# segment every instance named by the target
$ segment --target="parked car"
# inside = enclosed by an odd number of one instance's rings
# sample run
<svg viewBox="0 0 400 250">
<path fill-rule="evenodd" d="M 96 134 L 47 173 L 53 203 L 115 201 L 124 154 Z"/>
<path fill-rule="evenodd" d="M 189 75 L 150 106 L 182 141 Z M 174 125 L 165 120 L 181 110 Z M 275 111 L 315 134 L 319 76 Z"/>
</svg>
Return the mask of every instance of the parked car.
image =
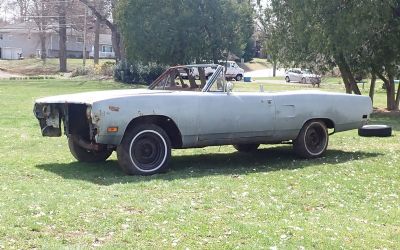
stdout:
<svg viewBox="0 0 400 250">
<path fill-rule="evenodd" d="M 178 149 L 232 144 L 238 151 L 247 152 L 256 150 L 260 144 L 273 144 L 291 141 L 295 152 L 301 157 L 308 158 L 320 157 L 326 151 L 330 135 L 334 133 L 359 128 L 366 123 L 372 110 L 370 97 L 317 91 L 296 91 L 272 93 L 266 92 L 232 92 L 233 84 L 225 80 L 224 67 L 219 65 L 190 65 L 170 68 L 165 72 L 146 89 L 118 90 L 93 92 L 47 97 L 36 100 L 34 107 L 34 114 L 39 121 L 42 135 L 51 137 L 62 136 L 62 130 L 68 138 L 69 149 L 76 160 L 84 162 L 96 162 L 105 161 L 113 151 L 117 152 L 118 163 L 125 173 L 147 175 L 162 172 L 167 170 L 171 155 L 171 148 Z M 180 74 L 194 67 L 202 68 L 216 67 L 215 71 L 208 80 L 184 79 Z"/>
<path fill-rule="evenodd" d="M 236 62 L 232 61 L 228 61 L 225 63 L 226 62 L 222 62 L 223 64 L 226 68 L 225 76 L 229 79 L 235 79 L 236 81 L 240 81 L 243 79 L 244 73 L 244 69 L 240 68 L 238 64 Z"/>
<path fill-rule="evenodd" d="M 225 76 L 227 80 L 235 79 L 236 81 L 240 81 L 243 79 L 244 73 L 244 69 L 240 68 L 238 64 L 234 61 L 219 61 L 219 64 L 225 67 L 226 71 Z M 215 71 L 217 67 L 216 68 L 217 64 L 213 66 L 204 68 L 206 78 L 209 78 Z M 194 68 L 193 69 L 193 75 L 197 78 L 199 78 L 199 73 L 196 67 Z"/>
<path fill-rule="evenodd" d="M 321 82 L 321 76 L 319 75 L 314 74 L 309 70 L 294 69 L 290 69 L 285 72 L 285 78 L 286 82 L 299 82 L 304 84 L 309 83 L 313 85 L 317 85 L 319 86 Z"/>
</svg>

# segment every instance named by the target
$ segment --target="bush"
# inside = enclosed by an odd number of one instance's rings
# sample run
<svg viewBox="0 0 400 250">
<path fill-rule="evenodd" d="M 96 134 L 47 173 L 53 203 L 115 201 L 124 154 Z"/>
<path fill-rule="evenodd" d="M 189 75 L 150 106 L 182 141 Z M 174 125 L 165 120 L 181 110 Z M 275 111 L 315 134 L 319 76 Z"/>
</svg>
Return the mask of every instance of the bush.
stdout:
<svg viewBox="0 0 400 250">
<path fill-rule="evenodd" d="M 73 70 L 71 75 L 72 77 L 81 76 L 85 76 L 93 73 L 93 68 L 89 67 L 85 67 L 81 66 Z"/>
<path fill-rule="evenodd" d="M 113 76 L 114 71 L 116 64 L 115 62 L 106 62 L 102 64 L 101 63 L 100 70 L 100 74 L 106 76 Z"/>
<path fill-rule="evenodd" d="M 148 84 L 152 83 L 155 79 L 165 71 L 166 66 L 153 63 L 145 65 L 141 63 L 136 63 L 130 64 L 125 61 L 122 61 L 116 65 L 114 72 L 114 76 L 115 80 L 127 83 L 144 83 Z"/>
</svg>

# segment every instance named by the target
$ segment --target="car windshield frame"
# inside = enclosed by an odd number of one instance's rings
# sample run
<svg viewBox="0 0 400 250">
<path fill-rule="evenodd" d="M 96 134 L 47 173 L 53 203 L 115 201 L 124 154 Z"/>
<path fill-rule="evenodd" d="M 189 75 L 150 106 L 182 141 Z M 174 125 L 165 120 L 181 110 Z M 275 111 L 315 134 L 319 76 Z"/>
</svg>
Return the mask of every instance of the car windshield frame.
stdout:
<svg viewBox="0 0 400 250">
<path fill-rule="evenodd" d="M 192 70 L 195 68 L 201 68 L 214 67 L 216 68 L 212 75 L 209 77 L 205 84 L 203 88 L 199 88 L 199 92 L 209 92 L 211 88 L 218 78 L 218 76 L 222 73 L 225 80 L 224 72 L 224 68 L 226 67 L 216 64 L 196 64 L 192 65 L 182 65 L 171 67 L 169 68 L 165 71 L 154 81 L 149 85 L 148 89 L 151 90 L 160 90 L 155 88 L 161 84 L 162 82 L 171 72 L 176 71 L 183 70 L 187 69 Z M 166 85 L 164 82 L 163 88 L 162 86 L 161 90 L 169 90 L 170 89 L 166 89 Z M 181 91 L 183 90 L 178 90 L 173 89 L 169 91 Z M 226 91 L 226 87 L 224 85 L 224 91 Z M 191 91 L 195 91 L 197 90 L 193 90 Z"/>
</svg>

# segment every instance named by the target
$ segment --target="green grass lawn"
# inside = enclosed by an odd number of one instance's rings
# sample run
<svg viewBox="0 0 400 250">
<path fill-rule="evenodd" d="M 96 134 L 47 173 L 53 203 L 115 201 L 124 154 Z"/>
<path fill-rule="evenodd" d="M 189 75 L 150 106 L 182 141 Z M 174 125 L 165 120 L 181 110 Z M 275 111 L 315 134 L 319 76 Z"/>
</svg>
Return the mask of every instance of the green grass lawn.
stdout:
<svg viewBox="0 0 400 250">
<path fill-rule="evenodd" d="M 400 245 L 400 117 L 381 114 L 372 116 L 372 122 L 393 125 L 395 136 L 388 138 L 363 138 L 357 136 L 357 130 L 331 135 L 327 153 L 323 158 L 312 160 L 301 160 L 294 155 L 290 145 L 266 145 L 254 154 L 237 153 L 231 146 L 211 147 L 200 149 L 174 150 L 170 172 L 147 177 L 137 176 L 125 176 L 118 168 L 115 154 L 104 164 L 86 164 L 76 162 L 69 152 L 66 138 L 41 138 L 38 122 L 32 114 L 33 103 L 36 98 L 51 95 L 104 89 L 127 88 L 132 87 L 111 82 L 54 80 L 40 80 L 10 81 L 0 81 L 0 159 L 0 248 L 13 249 L 43 248 L 47 249 L 128 248 L 229 249 L 233 248 L 250 249 L 300 249 L 304 248 L 327 249 L 347 248 L 376 249 L 397 249 Z M 265 83 L 264 90 L 307 89 L 312 87 L 302 85 L 282 85 Z M 237 90 L 259 89 L 258 83 L 236 85 Z M 341 84 L 327 84 L 321 88 L 330 91 L 343 91 Z M 379 89 L 376 97 L 378 106 L 384 107 L 385 94 Z"/>
<path fill-rule="evenodd" d="M 268 68 L 272 68 L 271 62 L 270 64 L 267 59 L 258 58 L 254 58 L 250 61 L 245 63 L 239 63 L 239 66 L 245 70 L 245 72 L 258 70 L 262 70 Z"/>
</svg>

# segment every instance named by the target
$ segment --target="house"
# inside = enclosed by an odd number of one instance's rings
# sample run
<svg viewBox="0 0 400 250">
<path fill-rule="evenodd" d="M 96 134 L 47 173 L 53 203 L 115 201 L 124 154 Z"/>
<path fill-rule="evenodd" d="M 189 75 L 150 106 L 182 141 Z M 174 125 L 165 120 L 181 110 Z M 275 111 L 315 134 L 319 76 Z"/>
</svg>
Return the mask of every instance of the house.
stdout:
<svg viewBox="0 0 400 250">
<path fill-rule="evenodd" d="M 99 58 L 115 58 L 115 54 L 113 49 L 111 35 L 109 34 L 100 34 L 99 39 Z M 92 46 L 92 49 L 89 55 L 91 58 L 94 57 L 94 46 Z"/>
<path fill-rule="evenodd" d="M 6 25 L 0 28 L 0 59 L 19 59 L 17 58 L 11 58 L 5 57 L 5 53 L 1 53 L 2 50 L 7 51 L 22 51 L 22 57 L 40 57 L 42 50 L 41 52 L 40 32 L 37 26 L 34 22 L 25 22 L 23 23 Z M 82 32 L 67 28 L 67 57 L 74 58 L 82 58 L 84 42 Z M 59 36 L 57 32 L 58 28 L 57 24 L 48 25 L 44 31 L 46 39 L 46 55 L 50 58 L 58 57 L 59 53 Z M 109 44 L 111 44 L 111 35 L 104 34 L 100 34 L 102 45 L 99 46 L 102 52 L 104 48 L 104 53 L 105 57 L 113 57 L 112 48 L 110 52 Z M 88 56 L 91 48 L 93 44 L 93 40 L 90 35 L 87 35 L 86 55 Z"/>
</svg>

